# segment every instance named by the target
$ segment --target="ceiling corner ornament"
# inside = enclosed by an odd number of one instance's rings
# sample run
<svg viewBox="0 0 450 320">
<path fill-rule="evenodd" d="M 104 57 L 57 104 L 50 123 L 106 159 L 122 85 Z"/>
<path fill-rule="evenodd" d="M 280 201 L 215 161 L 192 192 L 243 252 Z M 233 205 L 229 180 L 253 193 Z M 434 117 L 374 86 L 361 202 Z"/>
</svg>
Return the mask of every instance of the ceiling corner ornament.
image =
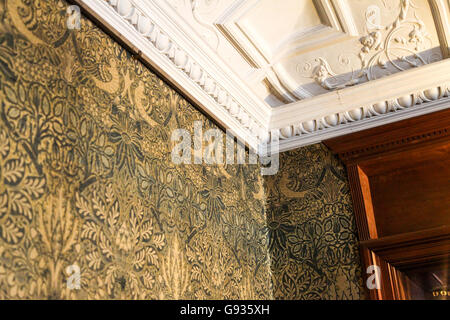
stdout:
<svg viewBox="0 0 450 320">
<path fill-rule="evenodd" d="M 339 136 L 444 109 L 450 108 L 450 59 L 444 59 L 449 37 L 447 29 L 449 5 L 443 0 L 430 0 L 431 13 L 420 11 L 414 2 L 425 0 L 398 0 L 394 2 L 381 1 L 391 14 L 388 21 L 382 14 L 383 9 L 370 0 L 360 0 L 370 5 L 362 5 L 363 19 L 355 19 L 352 13 L 354 3 L 347 0 L 311 0 L 324 25 L 302 26 L 301 32 L 285 35 L 283 39 L 295 39 L 298 43 L 286 52 L 311 52 L 304 47 L 319 44 L 324 50 L 292 63 L 292 72 L 308 80 L 304 83 L 291 83 L 288 89 L 281 80 L 284 71 L 263 57 L 251 38 L 241 30 L 241 16 L 258 4 L 273 6 L 270 2 L 259 0 L 181 0 L 174 1 L 157 0 L 74 0 L 99 18 L 106 27 L 126 42 L 137 53 L 177 86 L 202 109 L 254 150 L 271 141 L 274 135 L 280 138 L 280 152 L 286 151 Z M 271 84 L 278 86 L 286 101 L 280 105 L 273 106 L 251 88 L 254 83 L 249 83 L 227 62 L 226 57 L 239 57 L 239 68 L 248 65 L 250 71 L 263 71 Z M 349 55 L 332 48 L 337 42 L 341 50 L 348 43 L 354 44 Z M 440 45 L 443 53 L 440 58 L 435 47 Z M 317 87 L 322 92 L 311 92 L 311 86 Z M 228 48 L 227 55 L 221 56 L 222 48 Z M 437 23 L 437 33 L 429 26 Z M 273 45 L 274 53 L 283 46 Z M 297 0 L 284 0 L 298 6 Z"/>
</svg>

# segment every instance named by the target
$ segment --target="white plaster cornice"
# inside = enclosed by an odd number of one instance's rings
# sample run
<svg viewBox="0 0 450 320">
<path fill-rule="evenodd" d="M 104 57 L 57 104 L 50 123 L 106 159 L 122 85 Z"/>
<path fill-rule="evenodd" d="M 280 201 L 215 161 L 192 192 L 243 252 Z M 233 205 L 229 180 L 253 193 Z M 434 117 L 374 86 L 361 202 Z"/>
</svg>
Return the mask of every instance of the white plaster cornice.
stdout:
<svg viewBox="0 0 450 320">
<path fill-rule="evenodd" d="M 279 130 L 281 142 L 280 150 L 281 152 L 301 146 L 322 141 L 330 138 L 355 132 L 425 114 L 449 108 L 450 104 L 450 60 L 447 59 L 439 62 L 402 72 L 380 79 L 356 86 L 343 89 L 277 108 L 273 112 L 269 130 Z M 303 122 L 294 123 L 295 120 Z"/>
<path fill-rule="evenodd" d="M 271 133 L 281 138 L 281 152 L 353 132 L 448 108 L 450 107 L 450 60 L 445 60 L 394 74 L 383 78 L 354 86 L 350 86 L 286 105 L 272 108 L 259 99 L 234 71 L 229 68 L 218 54 L 208 46 L 202 46 L 200 36 L 182 19 L 177 19 L 172 7 L 163 0 L 77 0 L 81 5 L 101 20 L 111 31 L 121 38 L 154 67 L 178 87 L 200 107 L 252 148 L 257 149 L 261 142 L 270 141 Z"/>
<path fill-rule="evenodd" d="M 256 109 L 259 103 L 244 91 L 240 90 L 239 84 L 235 78 L 229 76 L 229 72 L 220 69 L 220 65 L 213 64 L 209 55 L 193 44 L 177 26 L 170 20 L 162 9 L 162 2 L 150 0 L 141 1 L 137 0 L 79 0 L 80 4 L 100 19 L 118 36 L 130 44 L 143 58 L 147 60 L 160 72 L 177 86 L 203 109 L 252 148 L 257 149 L 260 139 L 267 139 L 267 132 L 271 111 L 268 106 Z"/>
</svg>

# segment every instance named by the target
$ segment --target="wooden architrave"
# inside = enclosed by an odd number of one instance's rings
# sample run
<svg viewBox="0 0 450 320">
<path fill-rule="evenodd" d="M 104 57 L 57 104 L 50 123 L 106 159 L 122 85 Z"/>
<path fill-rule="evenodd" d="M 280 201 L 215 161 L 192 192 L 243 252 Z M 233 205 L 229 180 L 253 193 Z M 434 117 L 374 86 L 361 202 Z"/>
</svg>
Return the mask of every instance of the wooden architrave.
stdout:
<svg viewBox="0 0 450 320">
<path fill-rule="evenodd" d="M 398 162 L 389 159 L 402 160 L 407 167 L 409 161 L 415 157 L 427 161 L 427 156 L 435 150 L 450 150 L 450 108 L 446 110 L 364 131 L 333 139 L 323 142 L 346 164 L 353 202 L 355 216 L 360 244 L 361 257 L 364 269 L 364 274 L 368 266 L 375 265 L 379 266 L 381 270 L 381 288 L 377 290 L 368 290 L 368 296 L 375 300 L 400 300 L 409 298 L 407 291 L 403 286 L 403 269 L 425 266 L 432 263 L 447 263 L 450 255 L 450 226 L 444 225 L 428 229 L 386 236 L 380 236 L 380 229 L 377 224 L 373 201 L 374 197 L 371 190 L 370 177 L 367 168 L 374 167 L 374 163 L 385 171 L 394 170 Z M 450 186 L 450 176 L 448 180 Z"/>
</svg>

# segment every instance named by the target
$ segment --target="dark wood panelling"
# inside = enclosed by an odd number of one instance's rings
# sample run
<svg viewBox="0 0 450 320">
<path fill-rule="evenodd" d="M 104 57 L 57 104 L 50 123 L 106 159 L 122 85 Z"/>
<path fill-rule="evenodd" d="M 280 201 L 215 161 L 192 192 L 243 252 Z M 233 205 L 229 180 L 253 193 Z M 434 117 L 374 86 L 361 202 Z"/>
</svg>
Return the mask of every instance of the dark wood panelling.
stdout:
<svg viewBox="0 0 450 320">
<path fill-rule="evenodd" d="M 444 162 L 435 161 L 426 166 L 415 167 L 403 170 L 398 170 L 370 177 L 370 186 L 372 198 L 374 215 L 376 218 L 376 226 L 378 237 L 381 237 L 403 233 L 438 227 L 442 225 L 450 225 L 450 185 L 449 181 L 450 173 L 450 166 L 448 161 Z"/>
</svg>

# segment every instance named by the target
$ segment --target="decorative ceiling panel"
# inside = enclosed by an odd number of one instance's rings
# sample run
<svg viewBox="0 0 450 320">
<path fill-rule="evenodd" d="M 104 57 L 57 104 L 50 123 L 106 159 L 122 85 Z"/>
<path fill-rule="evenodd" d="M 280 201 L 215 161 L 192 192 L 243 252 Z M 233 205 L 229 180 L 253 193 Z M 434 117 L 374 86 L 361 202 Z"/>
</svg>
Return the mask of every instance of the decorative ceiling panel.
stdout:
<svg viewBox="0 0 450 320">
<path fill-rule="evenodd" d="M 124 40 L 215 118 L 253 148 L 276 137 L 280 137 L 282 151 L 317 142 L 328 138 L 449 107 L 450 64 L 449 59 L 449 0 L 176 0 L 78 0 L 83 7 L 98 17 L 114 32 Z"/>
</svg>

